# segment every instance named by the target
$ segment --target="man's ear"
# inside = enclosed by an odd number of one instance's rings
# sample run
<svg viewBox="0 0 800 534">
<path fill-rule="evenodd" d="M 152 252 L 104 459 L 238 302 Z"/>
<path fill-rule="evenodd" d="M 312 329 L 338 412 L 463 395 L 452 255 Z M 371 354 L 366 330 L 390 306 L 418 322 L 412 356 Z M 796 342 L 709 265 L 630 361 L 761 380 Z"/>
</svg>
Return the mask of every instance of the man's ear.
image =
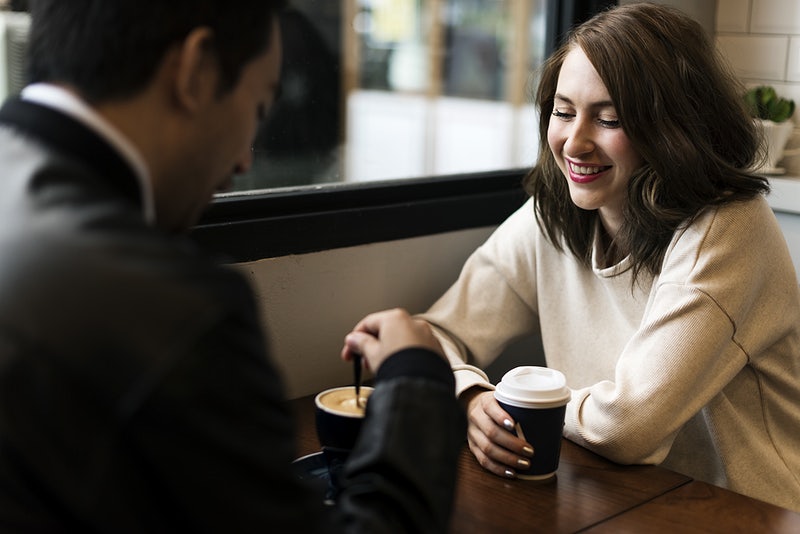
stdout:
<svg viewBox="0 0 800 534">
<path fill-rule="evenodd" d="M 175 66 L 173 82 L 174 97 L 179 108 L 191 113 L 198 111 L 211 99 L 215 96 L 219 79 L 218 63 L 213 50 L 213 31 L 206 27 L 198 27 L 191 31 L 179 45 L 175 53 Z"/>
</svg>

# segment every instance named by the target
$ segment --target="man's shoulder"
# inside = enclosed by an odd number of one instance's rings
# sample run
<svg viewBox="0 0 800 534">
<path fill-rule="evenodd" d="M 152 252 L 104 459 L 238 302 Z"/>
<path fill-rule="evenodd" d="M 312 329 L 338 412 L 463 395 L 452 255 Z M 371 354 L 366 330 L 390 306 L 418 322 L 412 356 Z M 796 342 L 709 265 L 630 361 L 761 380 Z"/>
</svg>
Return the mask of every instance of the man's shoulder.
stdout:
<svg viewBox="0 0 800 534">
<path fill-rule="evenodd" d="M 32 317 L 47 318 L 46 324 L 59 323 L 76 327 L 113 321 L 144 325 L 157 320 L 176 325 L 183 321 L 186 326 L 199 322 L 210 323 L 240 306 L 246 308 L 250 305 L 250 289 L 238 273 L 221 265 L 198 249 L 188 238 L 166 234 L 146 224 L 139 213 L 102 202 L 81 201 L 71 205 L 67 202 L 36 213 L 14 214 L 12 210 L 0 213 L 0 224 L 6 223 L 0 233 L 0 320 L 26 312 Z"/>
</svg>

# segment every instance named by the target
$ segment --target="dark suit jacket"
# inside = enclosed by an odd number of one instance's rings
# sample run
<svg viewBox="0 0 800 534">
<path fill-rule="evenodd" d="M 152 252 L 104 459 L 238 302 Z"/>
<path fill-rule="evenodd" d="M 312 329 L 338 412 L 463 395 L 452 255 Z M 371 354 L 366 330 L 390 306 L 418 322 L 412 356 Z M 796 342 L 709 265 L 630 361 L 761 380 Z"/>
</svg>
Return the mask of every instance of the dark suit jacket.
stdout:
<svg viewBox="0 0 800 534">
<path fill-rule="evenodd" d="M 444 531 L 451 506 L 457 453 L 463 442 L 465 422 L 454 397 L 452 372 L 444 361 L 418 349 L 387 359 L 377 379 L 362 439 L 348 464 L 348 484 L 335 507 L 323 507 L 321 494 L 299 482 L 290 466 L 294 453 L 292 420 L 284 402 L 281 380 L 266 351 L 251 291 L 239 274 L 206 258 L 184 237 L 168 235 L 142 221 L 140 191 L 132 170 L 102 139 L 76 121 L 46 107 L 15 100 L 0 109 L 0 530 L 4 532 L 186 532 Z"/>
</svg>

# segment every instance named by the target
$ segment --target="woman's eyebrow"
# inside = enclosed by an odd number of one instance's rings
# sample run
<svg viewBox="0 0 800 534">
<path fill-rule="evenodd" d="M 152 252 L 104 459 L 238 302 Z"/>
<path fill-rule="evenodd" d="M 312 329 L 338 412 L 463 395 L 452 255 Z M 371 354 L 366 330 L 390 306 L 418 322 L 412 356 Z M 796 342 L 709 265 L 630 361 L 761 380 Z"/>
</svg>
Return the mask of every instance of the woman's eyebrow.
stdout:
<svg viewBox="0 0 800 534">
<path fill-rule="evenodd" d="M 609 100 L 605 100 L 601 101 L 590 103 L 590 107 L 595 108 L 604 108 L 608 107 L 615 108 L 614 104 Z M 569 105 L 574 105 L 574 103 L 571 99 L 564 95 L 557 93 L 554 96 L 554 100 L 557 100 Z"/>
</svg>

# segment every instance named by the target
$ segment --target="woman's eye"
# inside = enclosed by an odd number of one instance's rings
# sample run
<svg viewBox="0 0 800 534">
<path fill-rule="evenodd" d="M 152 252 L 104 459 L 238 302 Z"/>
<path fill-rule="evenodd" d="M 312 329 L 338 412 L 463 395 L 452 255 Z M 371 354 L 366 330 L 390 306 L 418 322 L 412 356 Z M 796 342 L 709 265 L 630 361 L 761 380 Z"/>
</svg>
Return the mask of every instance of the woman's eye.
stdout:
<svg viewBox="0 0 800 534">
<path fill-rule="evenodd" d="M 604 128 L 613 129 L 619 128 L 622 125 L 618 119 L 605 119 L 598 117 L 595 118 L 597 124 Z M 571 113 L 563 111 L 554 108 L 551 115 L 562 120 L 570 120 L 576 117 L 575 113 Z"/>
<path fill-rule="evenodd" d="M 605 128 L 619 128 L 620 126 L 620 121 L 617 119 L 610 120 L 608 119 L 598 119 L 598 122 Z"/>
</svg>

